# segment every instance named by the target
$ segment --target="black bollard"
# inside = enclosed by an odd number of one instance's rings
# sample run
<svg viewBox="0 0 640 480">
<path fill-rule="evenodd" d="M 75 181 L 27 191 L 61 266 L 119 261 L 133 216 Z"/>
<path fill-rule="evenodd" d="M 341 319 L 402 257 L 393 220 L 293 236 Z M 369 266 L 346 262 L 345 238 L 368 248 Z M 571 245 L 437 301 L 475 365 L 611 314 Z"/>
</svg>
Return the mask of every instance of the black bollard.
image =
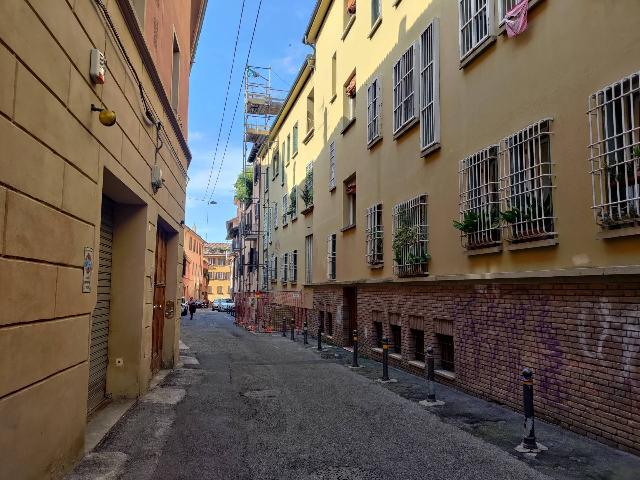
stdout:
<svg viewBox="0 0 640 480">
<path fill-rule="evenodd" d="M 308 343 L 308 327 L 307 322 L 304 322 L 303 327 L 303 342 L 306 346 Z"/>
<path fill-rule="evenodd" d="M 318 351 L 322 351 L 321 337 L 322 335 L 322 328 L 319 324 L 317 334 L 317 349 Z"/>
<path fill-rule="evenodd" d="M 282 323 L 282 336 L 286 338 L 286 320 L 283 320 Z"/>
<path fill-rule="evenodd" d="M 430 346 L 426 348 L 425 356 L 426 364 L 426 370 L 425 368 L 427 387 L 428 391 L 427 396 L 427 401 L 432 402 L 436 402 L 435 387 L 435 382 L 434 361 L 433 348 Z"/>
<path fill-rule="evenodd" d="M 385 337 L 382 341 L 383 345 L 383 353 L 382 360 L 383 372 L 382 381 L 387 381 L 389 380 L 388 371 L 389 340 Z"/>
<path fill-rule="evenodd" d="M 355 368 L 359 367 L 358 362 L 358 334 L 357 330 L 353 330 L 353 354 L 352 367 Z"/>
<path fill-rule="evenodd" d="M 525 367 L 522 372 L 523 400 L 524 414 L 525 418 L 524 427 L 524 432 L 522 444 L 526 449 L 534 450 L 539 449 L 536 440 L 534 426 L 534 414 L 533 391 L 533 374 L 531 370 Z"/>
<path fill-rule="evenodd" d="M 293 341 L 295 341 L 295 322 L 293 319 L 291 322 L 291 331 L 290 333 L 292 342 Z"/>
</svg>

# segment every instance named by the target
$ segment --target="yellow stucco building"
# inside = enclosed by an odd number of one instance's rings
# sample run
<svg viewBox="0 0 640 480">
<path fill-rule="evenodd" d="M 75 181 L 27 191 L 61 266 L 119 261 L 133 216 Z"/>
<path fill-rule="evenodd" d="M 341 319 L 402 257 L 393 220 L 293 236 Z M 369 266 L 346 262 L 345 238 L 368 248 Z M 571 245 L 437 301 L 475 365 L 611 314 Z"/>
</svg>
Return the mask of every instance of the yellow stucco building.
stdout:
<svg viewBox="0 0 640 480">
<path fill-rule="evenodd" d="M 209 278 L 207 290 L 208 300 L 211 302 L 216 300 L 232 298 L 231 283 L 232 259 L 231 244 L 222 242 L 217 243 L 209 243 L 205 244 L 204 255 L 205 260 L 208 266 L 208 274 Z"/>
<path fill-rule="evenodd" d="M 312 48 L 257 158 L 261 216 L 260 274 L 271 308 L 258 313 L 257 322 L 269 323 L 274 307 L 287 307 L 314 332 L 321 324 L 326 340 L 347 346 L 357 330 L 365 353 L 379 359 L 382 338 L 391 340 L 393 365 L 419 373 L 424 372 L 424 347 L 434 347 L 438 380 L 518 408 L 520 401 L 520 372 L 525 366 L 534 369 L 541 416 L 638 454 L 638 432 L 625 426 L 637 408 L 639 370 L 638 311 L 640 304 L 640 36 L 634 20 L 640 16 L 640 3 L 634 1 L 530 0 L 527 29 L 514 37 L 507 35 L 504 18 L 515 0 L 370 0 L 364 1 L 318 0 L 303 41 Z"/>
</svg>

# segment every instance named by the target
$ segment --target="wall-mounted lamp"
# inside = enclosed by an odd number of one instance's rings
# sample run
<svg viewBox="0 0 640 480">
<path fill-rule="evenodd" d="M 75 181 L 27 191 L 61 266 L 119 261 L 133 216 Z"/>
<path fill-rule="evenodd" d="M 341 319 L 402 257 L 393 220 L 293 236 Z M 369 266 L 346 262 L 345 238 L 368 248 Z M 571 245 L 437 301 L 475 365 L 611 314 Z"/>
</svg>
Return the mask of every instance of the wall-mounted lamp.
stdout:
<svg viewBox="0 0 640 480">
<path fill-rule="evenodd" d="M 91 110 L 92 112 L 96 111 L 99 112 L 99 120 L 103 125 L 108 127 L 113 126 L 116 122 L 116 114 L 114 111 L 107 109 L 98 107 L 91 103 Z"/>
</svg>

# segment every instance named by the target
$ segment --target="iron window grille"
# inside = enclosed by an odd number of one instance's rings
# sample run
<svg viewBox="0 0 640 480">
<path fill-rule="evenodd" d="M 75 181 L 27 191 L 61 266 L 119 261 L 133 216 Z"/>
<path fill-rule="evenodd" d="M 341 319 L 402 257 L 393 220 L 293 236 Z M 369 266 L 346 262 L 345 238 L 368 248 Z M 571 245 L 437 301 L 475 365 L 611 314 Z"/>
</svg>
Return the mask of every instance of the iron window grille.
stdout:
<svg viewBox="0 0 640 480">
<path fill-rule="evenodd" d="M 305 208 L 313 205 L 313 161 L 310 161 L 306 166 L 306 173 L 301 194 L 302 199 L 305 205 Z"/>
<path fill-rule="evenodd" d="M 390 326 L 392 341 L 393 342 L 392 349 L 393 353 L 402 354 L 402 329 L 400 325 L 392 325 Z"/>
<path fill-rule="evenodd" d="M 416 95 L 415 88 L 418 82 L 417 77 L 418 68 L 414 68 L 417 63 L 418 55 L 419 43 L 412 44 L 395 64 L 393 68 L 393 124 L 394 134 L 397 134 L 403 127 L 407 125 L 416 118 Z"/>
<path fill-rule="evenodd" d="M 590 144 L 589 148 L 593 195 L 593 208 L 596 222 L 603 229 L 614 229 L 640 225 L 640 71 L 602 89 L 589 97 L 589 107 Z"/>
<path fill-rule="evenodd" d="M 428 195 L 424 194 L 396 205 L 393 210 L 393 229 L 394 271 L 398 276 L 412 276 L 428 274 L 428 262 L 430 258 L 428 251 L 427 197 Z"/>
<path fill-rule="evenodd" d="M 336 148 L 335 141 L 332 141 L 329 146 L 329 190 L 334 190 L 336 187 Z"/>
<path fill-rule="evenodd" d="M 332 234 L 327 237 L 327 278 L 330 280 L 336 280 L 336 234 Z"/>
<path fill-rule="evenodd" d="M 505 239 L 511 242 L 520 242 L 556 236 L 552 193 L 554 188 L 550 143 L 551 133 L 551 119 L 543 119 L 505 138 L 501 143 L 499 155 L 501 159 L 501 186 L 503 231 Z"/>
<path fill-rule="evenodd" d="M 289 265 L 288 262 L 288 253 L 286 253 L 282 255 L 281 271 L 281 280 L 282 284 L 287 282 Z"/>
<path fill-rule="evenodd" d="M 463 59 L 466 57 L 486 39 L 490 37 L 490 30 L 492 11 L 492 0 L 459 0 L 459 30 L 460 58 Z"/>
<path fill-rule="evenodd" d="M 297 186 L 294 185 L 291 190 L 290 196 L 290 200 L 289 212 L 292 220 L 297 218 Z"/>
<path fill-rule="evenodd" d="M 423 152 L 440 144 L 440 106 L 439 71 L 439 25 L 437 19 L 434 19 L 421 35 L 420 40 L 420 132 L 421 149 Z"/>
<path fill-rule="evenodd" d="M 293 251 L 289 253 L 289 271 L 288 280 L 292 283 L 297 283 L 297 250 L 293 250 Z"/>
<path fill-rule="evenodd" d="M 369 265 L 379 265 L 383 264 L 383 234 L 382 211 L 382 205 L 380 203 L 366 209 L 366 260 Z"/>
<path fill-rule="evenodd" d="M 312 284 L 312 276 L 313 254 L 313 235 L 309 235 L 305 237 L 305 284 Z"/>
<path fill-rule="evenodd" d="M 382 115 L 382 93 L 381 78 L 378 77 L 373 79 L 367 88 L 367 145 L 369 146 L 382 137 L 381 123 Z"/>
<path fill-rule="evenodd" d="M 282 198 L 282 224 L 283 226 L 287 225 L 288 221 L 289 210 L 288 209 L 288 202 L 289 194 L 285 193 Z"/>
<path fill-rule="evenodd" d="M 455 362 L 454 341 L 453 336 L 447 335 L 437 334 L 437 340 L 440 352 L 440 368 L 446 371 L 455 372 Z"/>
<path fill-rule="evenodd" d="M 459 192 L 460 220 L 458 227 L 461 231 L 462 244 L 466 249 L 483 248 L 501 243 L 500 210 L 498 145 L 494 145 L 480 151 L 460 161 L 459 180 Z"/>
</svg>

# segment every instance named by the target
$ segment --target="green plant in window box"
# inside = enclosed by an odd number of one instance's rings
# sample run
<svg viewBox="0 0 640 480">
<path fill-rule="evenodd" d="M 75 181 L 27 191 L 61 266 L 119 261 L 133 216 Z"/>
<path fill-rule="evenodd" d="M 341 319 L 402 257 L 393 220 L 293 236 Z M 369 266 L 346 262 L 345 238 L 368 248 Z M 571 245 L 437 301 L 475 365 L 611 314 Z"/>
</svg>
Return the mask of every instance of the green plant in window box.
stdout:
<svg viewBox="0 0 640 480">
<path fill-rule="evenodd" d="M 305 204 L 305 207 L 310 207 L 313 203 L 313 189 L 312 185 L 313 175 L 310 171 L 305 181 L 303 187 L 301 191 L 301 195 L 302 199 Z"/>
<path fill-rule="evenodd" d="M 480 222 L 480 215 L 473 211 L 469 211 L 464 214 L 462 221 L 453 220 L 453 226 L 457 229 L 466 234 L 471 234 L 477 232 L 479 228 Z"/>
</svg>

